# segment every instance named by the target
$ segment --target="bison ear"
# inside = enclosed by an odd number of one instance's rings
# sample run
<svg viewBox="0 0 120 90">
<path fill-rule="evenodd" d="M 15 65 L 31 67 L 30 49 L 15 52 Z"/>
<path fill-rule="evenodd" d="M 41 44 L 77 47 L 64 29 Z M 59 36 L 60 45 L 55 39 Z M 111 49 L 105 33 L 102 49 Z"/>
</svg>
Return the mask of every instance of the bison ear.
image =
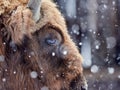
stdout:
<svg viewBox="0 0 120 90">
<path fill-rule="evenodd" d="M 27 7 L 31 10 L 33 14 L 33 18 L 35 21 L 36 23 L 40 18 L 40 12 L 41 4 L 41 0 L 29 0 L 28 5 L 27 3 Z"/>
</svg>

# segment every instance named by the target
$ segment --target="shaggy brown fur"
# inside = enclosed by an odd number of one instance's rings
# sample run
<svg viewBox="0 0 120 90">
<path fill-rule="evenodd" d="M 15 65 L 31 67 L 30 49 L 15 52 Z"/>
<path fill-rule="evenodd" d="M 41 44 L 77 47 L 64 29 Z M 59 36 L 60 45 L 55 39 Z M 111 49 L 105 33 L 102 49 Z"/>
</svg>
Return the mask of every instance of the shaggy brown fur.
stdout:
<svg viewBox="0 0 120 90">
<path fill-rule="evenodd" d="M 77 49 L 77 48 L 73 42 L 68 34 L 66 26 L 64 19 L 60 13 L 56 8 L 56 5 L 51 2 L 48 0 L 44 0 L 42 1 L 41 12 L 41 16 L 40 20 L 36 23 L 35 22 L 32 18 L 32 13 L 26 6 L 27 0 L 0 0 L 0 28 L 1 32 L 0 37 L 0 58 L 5 59 L 0 61 L 0 90 L 54 90 L 86 90 L 82 88 L 86 85 L 86 82 L 83 75 L 82 65 L 82 58 Z M 51 45 L 47 39 L 49 39 L 56 40 L 54 41 L 56 42 Z M 54 54 L 53 56 L 51 55 Z"/>
</svg>

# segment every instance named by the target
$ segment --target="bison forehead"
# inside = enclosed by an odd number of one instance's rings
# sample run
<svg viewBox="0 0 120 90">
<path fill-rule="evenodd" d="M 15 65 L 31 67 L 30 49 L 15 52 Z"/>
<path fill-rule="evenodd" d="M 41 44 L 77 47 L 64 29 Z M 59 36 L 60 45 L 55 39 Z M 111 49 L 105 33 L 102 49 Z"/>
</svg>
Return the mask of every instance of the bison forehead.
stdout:
<svg viewBox="0 0 120 90">
<path fill-rule="evenodd" d="M 4 19 L 5 24 L 7 28 L 8 32 L 10 32 L 12 40 L 16 43 L 21 43 L 21 39 L 22 40 L 24 35 L 26 35 L 30 37 L 31 33 L 32 33 L 36 30 L 35 27 L 35 23 L 32 19 L 32 15 L 31 11 L 23 6 L 18 6 L 16 10 L 13 11 L 11 15 L 8 19 Z"/>
</svg>

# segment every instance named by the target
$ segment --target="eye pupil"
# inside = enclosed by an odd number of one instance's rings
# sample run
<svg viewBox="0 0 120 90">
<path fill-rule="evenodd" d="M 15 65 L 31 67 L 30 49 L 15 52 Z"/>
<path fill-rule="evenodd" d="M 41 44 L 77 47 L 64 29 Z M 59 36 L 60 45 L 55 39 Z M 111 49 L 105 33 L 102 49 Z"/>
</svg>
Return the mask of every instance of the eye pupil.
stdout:
<svg viewBox="0 0 120 90">
<path fill-rule="evenodd" d="M 46 39 L 46 43 L 50 45 L 55 45 L 57 41 L 55 40 L 57 39 Z"/>
</svg>

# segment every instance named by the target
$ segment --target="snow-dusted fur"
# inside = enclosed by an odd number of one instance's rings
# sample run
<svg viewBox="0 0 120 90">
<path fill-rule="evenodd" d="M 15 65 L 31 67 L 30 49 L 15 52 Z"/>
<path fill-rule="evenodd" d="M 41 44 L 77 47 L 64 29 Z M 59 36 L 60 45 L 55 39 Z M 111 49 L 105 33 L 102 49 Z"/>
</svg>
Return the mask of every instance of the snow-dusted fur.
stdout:
<svg viewBox="0 0 120 90">
<path fill-rule="evenodd" d="M 82 62 L 82 58 L 77 49 L 77 48 L 73 42 L 68 34 L 64 18 L 58 10 L 55 4 L 48 0 L 43 0 L 41 4 L 41 9 L 40 13 L 41 13 L 40 19 L 37 23 L 32 19 L 32 15 L 33 15 L 31 11 L 27 6 L 28 1 L 26 0 L 0 0 L 0 32 L 1 30 L 0 37 L 0 86 L 0 90 L 46 90 L 86 90 L 83 88 L 86 88 L 86 83 L 85 79 L 83 75 Z M 56 42 L 51 45 L 45 40 L 50 38 L 55 39 Z M 54 55 L 51 54 L 54 52 Z"/>
</svg>

